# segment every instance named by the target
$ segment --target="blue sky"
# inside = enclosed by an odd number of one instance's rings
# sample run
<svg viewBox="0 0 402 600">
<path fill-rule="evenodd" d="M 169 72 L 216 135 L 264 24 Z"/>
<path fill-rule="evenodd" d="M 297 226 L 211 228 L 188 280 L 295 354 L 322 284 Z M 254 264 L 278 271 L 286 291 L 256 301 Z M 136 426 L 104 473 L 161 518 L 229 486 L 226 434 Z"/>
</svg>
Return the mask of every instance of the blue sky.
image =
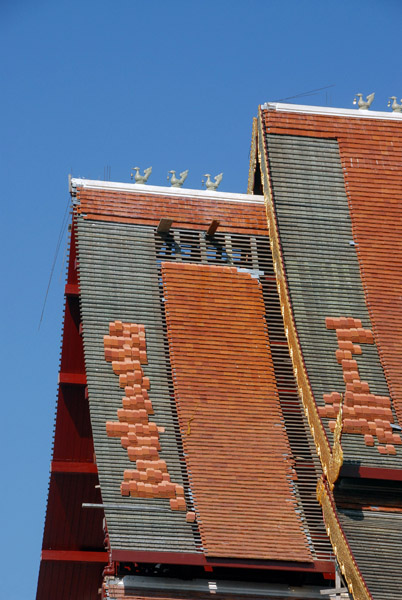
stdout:
<svg viewBox="0 0 402 600">
<path fill-rule="evenodd" d="M 7 589 L 7 600 L 34 598 L 45 512 L 62 322 L 65 238 L 60 249 L 40 330 L 39 322 L 60 229 L 68 199 L 68 174 L 103 180 L 105 167 L 110 165 L 112 181 L 129 181 L 132 166 L 154 167 L 149 183 L 165 186 L 167 171 L 190 169 L 187 185 L 199 190 L 203 173 L 224 173 L 221 190 L 240 193 L 246 190 L 251 123 L 261 102 L 274 101 L 333 84 L 333 88 L 293 102 L 351 108 L 355 92 L 377 92 L 373 109 L 386 110 L 388 95 L 402 96 L 400 28 L 402 9 L 400 0 L 288 0 L 284 2 L 265 0 L 151 0 L 140 2 L 136 0 L 0 0 L 1 152 L 0 169 L 2 185 L 2 269 L 3 277 L 1 345 L 3 493 L 0 498 L 5 573 L 21 573 Z"/>
</svg>

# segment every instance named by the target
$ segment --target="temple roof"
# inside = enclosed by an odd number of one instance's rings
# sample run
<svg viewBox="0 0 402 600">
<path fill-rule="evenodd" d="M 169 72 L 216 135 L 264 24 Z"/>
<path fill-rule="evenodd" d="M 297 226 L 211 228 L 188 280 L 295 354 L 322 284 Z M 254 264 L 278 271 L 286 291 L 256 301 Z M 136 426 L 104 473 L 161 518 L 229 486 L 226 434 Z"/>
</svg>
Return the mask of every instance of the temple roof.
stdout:
<svg viewBox="0 0 402 600">
<path fill-rule="evenodd" d="M 400 370 L 402 309 L 400 276 L 402 217 L 401 201 L 402 123 L 401 114 L 270 104 L 260 108 L 258 128 L 254 127 L 249 188 L 264 191 L 274 263 L 284 321 L 294 372 L 326 478 L 318 493 L 330 537 L 346 578 L 356 598 L 396 598 L 401 585 L 394 578 L 401 565 L 399 555 L 388 551 L 387 530 L 400 539 L 400 508 L 397 500 L 402 462 L 402 395 Z M 379 497 L 387 481 L 397 481 L 389 506 L 382 508 Z M 366 487 L 346 486 L 349 492 L 338 493 L 346 482 L 366 477 Z M 377 544 L 367 561 L 362 548 L 371 547 L 375 537 Z"/>
<path fill-rule="evenodd" d="M 282 352 L 284 332 L 267 326 L 266 311 L 270 311 L 272 270 L 263 198 L 256 196 L 72 180 L 75 202 L 82 327 L 89 403 L 98 471 L 112 557 L 116 560 L 154 560 L 194 564 L 218 564 L 231 559 L 250 566 L 255 561 L 292 564 L 308 570 L 331 571 L 330 555 L 318 510 L 303 499 L 311 494 L 319 476 L 319 463 L 310 455 L 307 426 L 300 407 L 289 406 L 289 396 L 297 400 L 290 381 L 286 383 L 277 348 Z M 303 444 L 303 455 L 311 457 L 308 469 L 305 458 L 293 454 Z M 170 224 L 167 231 L 157 232 L 164 218 Z M 207 233 L 212 222 L 219 229 L 211 235 Z M 279 375 L 275 374 L 274 361 L 278 361 Z"/>
<path fill-rule="evenodd" d="M 241 580 L 236 569 L 245 574 L 245 596 L 317 598 L 325 577 L 335 577 L 334 554 L 355 600 L 399 598 L 401 563 L 398 548 L 401 536 L 402 381 L 399 366 L 401 350 L 401 218 L 402 116 L 397 114 L 273 104 L 265 104 L 254 122 L 248 195 L 77 179 L 72 179 L 73 218 L 55 439 L 37 600 L 48 600 L 69 576 L 85 579 L 89 598 L 96 597 L 103 578 L 103 593 L 118 598 L 162 597 L 154 584 L 162 572 L 172 583 L 176 573 L 189 579 L 203 575 L 201 589 L 172 589 L 166 598 L 202 596 L 211 571 L 221 587 L 217 595 L 235 597 L 225 578 Z M 300 575 L 305 586 L 279 589 L 285 577 L 296 583 Z M 139 586 L 143 573 L 152 574 L 152 582 Z M 269 585 L 258 588 L 258 571 Z"/>
</svg>

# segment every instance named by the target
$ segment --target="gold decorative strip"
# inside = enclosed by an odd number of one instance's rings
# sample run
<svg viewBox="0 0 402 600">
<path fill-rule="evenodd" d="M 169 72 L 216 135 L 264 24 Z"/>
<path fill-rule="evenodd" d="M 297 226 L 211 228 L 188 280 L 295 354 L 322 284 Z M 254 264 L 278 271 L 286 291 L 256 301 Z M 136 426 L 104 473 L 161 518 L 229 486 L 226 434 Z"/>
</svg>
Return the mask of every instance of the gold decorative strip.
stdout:
<svg viewBox="0 0 402 600">
<path fill-rule="evenodd" d="M 254 179 L 257 162 L 257 141 L 258 129 L 257 118 L 253 118 L 251 145 L 250 152 L 249 170 L 248 179 L 247 194 L 253 194 L 254 183 Z"/>
<path fill-rule="evenodd" d="M 342 430 L 342 410 L 339 411 L 337 426 L 334 432 L 334 446 L 332 450 L 321 421 L 306 370 L 295 324 L 287 286 L 285 268 L 283 262 L 275 210 L 269 176 L 265 146 L 265 139 L 263 130 L 261 108 L 260 109 L 258 123 L 258 159 L 261 167 L 263 188 L 265 201 L 270 242 L 283 320 L 295 377 L 300 395 L 324 473 L 332 490 L 334 484 L 338 477 L 343 461 L 343 453 L 340 441 Z"/>
<path fill-rule="evenodd" d="M 331 492 L 327 483 L 321 478 L 317 485 L 317 498 L 322 508 L 326 530 L 330 540 L 341 571 L 346 580 L 350 594 L 353 596 L 354 600 L 372 600 L 372 597 L 368 589 L 356 564 L 349 546 L 336 515 L 336 509 Z"/>
</svg>

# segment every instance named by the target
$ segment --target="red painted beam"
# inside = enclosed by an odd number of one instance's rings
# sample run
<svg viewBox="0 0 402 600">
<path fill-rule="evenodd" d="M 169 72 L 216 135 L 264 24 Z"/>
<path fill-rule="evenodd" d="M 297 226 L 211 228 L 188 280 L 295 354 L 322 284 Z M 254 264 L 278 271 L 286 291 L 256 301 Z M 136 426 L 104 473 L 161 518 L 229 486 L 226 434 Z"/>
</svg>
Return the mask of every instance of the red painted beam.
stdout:
<svg viewBox="0 0 402 600">
<path fill-rule="evenodd" d="M 67 384 L 86 385 L 87 382 L 85 373 L 78 373 L 60 372 L 59 375 L 59 383 L 63 384 Z"/>
<path fill-rule="evenodd" d="M 364 467 L 352 465 L 343 465 L 340 474 L 341 477 L 348 477 L 370 479 L 388 480 L 397 481 L 402 481 L 402 469 L 390 469 L 384 468 Z"/>
<path fill-rule="evenodd" d="M 217 558 L 211 559 L 207 559 L 207 563 L 214 567 L 229 567 L 248 568 L 272 570 L 285 571 L 307 572 L 330 573 L 335 573 L 335 564 L 331 561 L 315 561 L 311 563 L 294 562 L 288 561 L 248 560 L 240 561 L 237 559 L 229 559 L 231 558 L 221 559 Z"/>
<path fill-rule="evenodd" d="M 91 462 L 75 461 L 56 461 L 51 461 L 51 473 L 76 473 L 80 474 L 82 473 L 97 474 L 97 465 Z"/>
<path fill-rule="evenodd" d="M 335 569 L 334 562 L 330 561 L 317 561 L 310 563 L 302 563 L 286 561 L 248 560 L 243 560 L 227 558 L 209 558 L 200 553 L 149 552 L 145 551 L 112 550 L 112 561 L 121 562 L 153 563 L 189 565 L 198 566 L 225 567 L 251 568 L 272 570 L 310 572 L 333 573 Z"/>
<path fill-rule="evenodd" d="M 119 550 L 112 550 L 112 561 L 129 562 L 159 563 L 185 565 L 198 565 L 202 566 L 207 564 L 206 557 L 200 553 L 173 553 L 175 552 L 145 551 Z"/>
<path fill-rule="evenodd" d="M 41 557 L 41 561 L 54 561 L 73 562 L 96 563 L 102 563 L 107 564 L 109 559 L 108 553 L 104 551 L 88 551 L 66 550 L 42 550 Z"/>
<path fill-rule="evenodd" d="M 65 286 L 65 293 L 66 295 L 75 296 L 79 296 L 80 293 L 78 284 L 72 283 L 67 283 Z"/>
</svg>

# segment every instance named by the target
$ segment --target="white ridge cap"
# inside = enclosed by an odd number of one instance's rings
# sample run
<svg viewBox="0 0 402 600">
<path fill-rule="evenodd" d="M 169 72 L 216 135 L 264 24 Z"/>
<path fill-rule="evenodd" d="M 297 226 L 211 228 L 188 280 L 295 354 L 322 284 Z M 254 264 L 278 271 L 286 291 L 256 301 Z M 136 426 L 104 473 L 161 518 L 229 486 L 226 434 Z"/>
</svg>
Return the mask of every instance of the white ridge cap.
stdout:
<svg viewBox="0 0 402 600">
<path fill-rule="evenodd" d="M 140 184 L 113 182 L 80 178 L 71 178 L 70 190 L 77 188 L 83 188 L 96 190 L 128 192 L 135 194 L 141 194 L 177 197 L 181 197 L 217 200 L 222 201 L 260 204 L 264 204 L 264 197 L 260 195 L 242 194 L 205 190 L 198 190 L 183 188 L 178 188 L 163 186 L 153 186 Z"/>
<path fill-rule="evenodd" d="M 327 107 L 312 106 L 281 103 L 271 103 L 267 102 L 261 106 L 261 110 L 310 114 L 344 117 L 376 119 L 389 120 L 402 120 L 402 113 L 367 110 L 351 109 Z"/>
</svg>

